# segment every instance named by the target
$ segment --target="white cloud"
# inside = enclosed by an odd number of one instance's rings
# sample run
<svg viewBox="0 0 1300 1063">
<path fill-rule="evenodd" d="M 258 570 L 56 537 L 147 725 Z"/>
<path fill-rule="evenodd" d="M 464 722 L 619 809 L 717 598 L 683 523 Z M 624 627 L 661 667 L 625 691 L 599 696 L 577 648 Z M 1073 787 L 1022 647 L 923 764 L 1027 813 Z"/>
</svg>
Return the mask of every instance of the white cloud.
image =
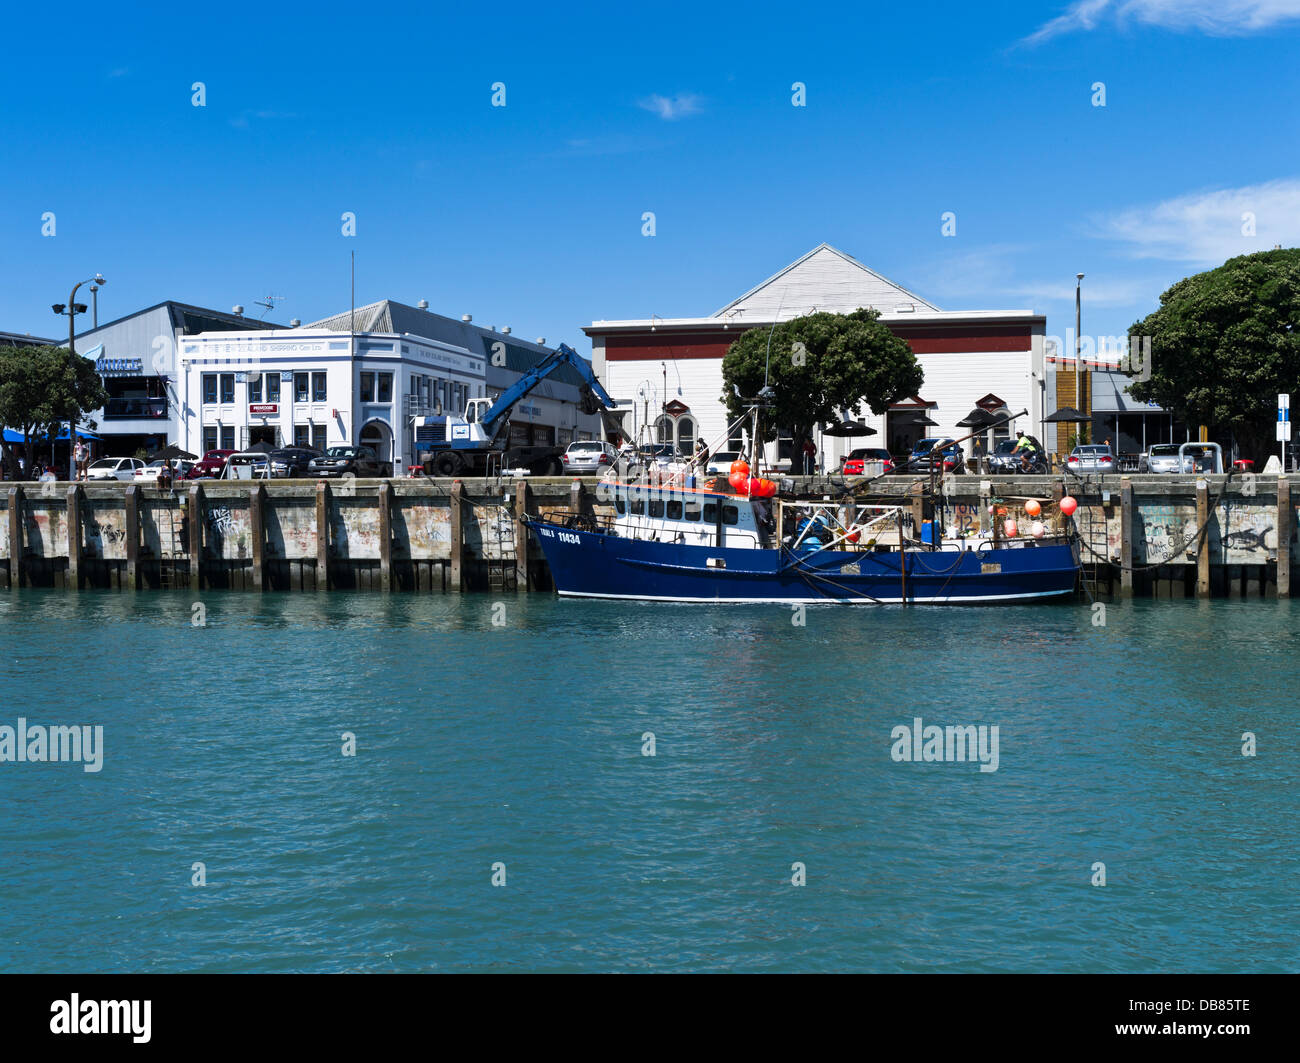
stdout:
<svg viewBox="0 0 1300 1063">
<path fill-rule="evenodd" d="M 1110 19 L 1118 23 L 1136 22 L 1176 30 L 1198 30 L 1209 35 L 1228 36 L 1256 32 L 1286 21 L 1300 18 L 1300 0 L 1077 0 L 1063 14 L 1049 21 L 1025 39 L 1024 43 L 1035 44 L 1064 33 L 1092 30 L 1104 20 Z"/>
<path fill-rule="evenodd" d="M 681 94 L 671 97 L 667 97 L 657 94 L 652 95 L 637 102 L 639 107 L 656 114 L 664 120 L 674 120 L 697 113 L 701 110 L 702 98 L 693 94 Z"/>
<path fill-rule="evenodd" d="M 1300 246 L 1300 179 L 1288 178 L 1251 186 L 1182 195 L 1148 207 L 1133 207 L 1094 220 L 1096 235 L 1121 242 L 1132 257 L 1182 262 L 1217 264 L 1237 255 L 1268 249 L 1275 245 Z"/>
<path fill-rule="evenodd" d="M 1059 278 L 1022 279 L 1016 263 L 1041 259 L 1041 250 L 1027 245 L 998 244 L 943 256 L 922 280 L 918 290 L 933 296 L 940 306 L 951 309 L 954 302 L 982 309 L 1033 309 L 1041 312 L 1049 304 L 1075 301 L 1075 279 L 1072 273 Z M 1140 278 L 1122 278 L 1085 280 L 1090 306 L 1130 307 L 1148 298 L 1154 282 Z"/>
</svg>

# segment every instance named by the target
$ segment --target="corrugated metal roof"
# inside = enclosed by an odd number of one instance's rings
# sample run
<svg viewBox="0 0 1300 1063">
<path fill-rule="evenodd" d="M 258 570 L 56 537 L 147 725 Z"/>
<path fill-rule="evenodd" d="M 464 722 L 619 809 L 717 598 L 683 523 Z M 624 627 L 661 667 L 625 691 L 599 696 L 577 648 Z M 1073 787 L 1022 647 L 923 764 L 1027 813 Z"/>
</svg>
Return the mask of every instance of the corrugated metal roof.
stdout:
<svg viewBox="0 0 1300 1063">
<path fill-rule="evenodd" d="M 355 315 L 349 310 L 312 323 L 304 327 L 342 331 L 395 333 L 439 341 L 461 347 L 484 359 L 491 370 L 495 343 L 504 345 L 505 364 L 502 368 L 518 374 L 526 372 L 549 353 L 551 349 L 517 337 L 391 300 L 382 300 L 356 308 Z M 550 380 L 579 386 L 585 383 L 579 373 L 567 366 L 562 366 L 550 376 Z"/>
</svg>

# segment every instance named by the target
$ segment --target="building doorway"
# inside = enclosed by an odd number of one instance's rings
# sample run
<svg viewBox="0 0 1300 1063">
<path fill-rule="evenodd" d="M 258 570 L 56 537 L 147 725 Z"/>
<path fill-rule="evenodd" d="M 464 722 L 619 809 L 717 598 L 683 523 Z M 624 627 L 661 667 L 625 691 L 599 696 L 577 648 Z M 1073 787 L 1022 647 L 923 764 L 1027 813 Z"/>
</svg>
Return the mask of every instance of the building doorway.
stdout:
<svg viewBox="0 0 1300 1063">
<path fill-rule="evenodd" d="M 397 464 L 396 457 L 393 452 L 393 434 L 388 425 L 381 421 L 376 420 L 369 422 L 362 428 L 359 439 L 359 445 L 371 447 L 380 461 L 388 461 Z"/>
<path fill-rule="evenodd" d="M 272 446 L 279 446 L 278 432 L 274 426 L 264 425 L 251 425 L 248 431 L 248 445 L 251 446 L 262 443 Z"/>
</svg>

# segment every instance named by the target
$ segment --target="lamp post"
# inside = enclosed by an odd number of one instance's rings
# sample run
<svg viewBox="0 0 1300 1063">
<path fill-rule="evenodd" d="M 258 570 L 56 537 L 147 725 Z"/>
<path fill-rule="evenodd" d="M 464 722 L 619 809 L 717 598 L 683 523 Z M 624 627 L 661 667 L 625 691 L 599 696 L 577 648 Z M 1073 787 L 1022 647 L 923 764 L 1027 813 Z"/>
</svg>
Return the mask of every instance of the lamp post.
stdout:
<svg viewBox="0 0 1300 1063">
<path fill-rule="evenodd" d="M 77 283 L 72 290 L 67 304 L 52 304 L 52 310 L 60 316 L 66 312 L 69 319 L 69 339 L 70 365 L 75 369 L 75 316 L 80 313 L 86 313 L 87 305 L 75 303 L 76 292 L 85 284 L 92 284 L 91 289 L 95 296 L 97 320 L 97 290 L 107 282 L 102 274 L 98 272 L 94 277 Z M 69 454 L 71 458 L 75 430 L 75 420 L 69 419 Z M 51 438 L 51 465 L 55 460 L 55 440 Z"/>
<path fill-rule="evenodd" d="M 1076 396 L 1075 408 L 1082 413 L 1081 386 L 1081 336 L 1080 332 L 1081 324 L 1081 282 L 1084 277 L 1084 273 L 1076 273 L 1076 299 L 1075 360 L 1074 364 L 1075 374 Z M 1082 424 L 1076 435 L 1076 443 L 1080 442 L 1079 438 L 1082 434 Z"/>
</svg>

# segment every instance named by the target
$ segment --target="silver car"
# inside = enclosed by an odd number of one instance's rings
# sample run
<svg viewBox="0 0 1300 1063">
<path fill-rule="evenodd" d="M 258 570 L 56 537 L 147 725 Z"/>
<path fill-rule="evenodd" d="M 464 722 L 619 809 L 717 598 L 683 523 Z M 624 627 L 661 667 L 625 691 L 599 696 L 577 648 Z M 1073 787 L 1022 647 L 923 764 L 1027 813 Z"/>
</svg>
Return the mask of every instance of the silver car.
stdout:
<svg viewBox="0 0 1300 1063">
<path fill-rule="evenodd" d="M 611 444 L 598 440 L 576 441 L 569 444 L 562 456 L 564 474 L 585 475 L 600 475 L 612 467 L 617 457 L 617 451 Z"/>
<path fill-rule="evenodd" d="M 1087 444 L 1074 447 L 1066 462 L 1066 471 L 1077 475 L 1114 473 L 1118 471 L 1118 463 L 1110 447 L 1104 444 Z"/>
<path fill-rule="evenodd" d="M 1178 444 L 1160 444 L 1151 446 L 1139 460 L 1139 471 L 1157 474 L 1169 474 L 1181 472 L 1191 472 L 1194 461 L 1190 455 L 1183 457 L 1180 462 Z"/>
</svg>

